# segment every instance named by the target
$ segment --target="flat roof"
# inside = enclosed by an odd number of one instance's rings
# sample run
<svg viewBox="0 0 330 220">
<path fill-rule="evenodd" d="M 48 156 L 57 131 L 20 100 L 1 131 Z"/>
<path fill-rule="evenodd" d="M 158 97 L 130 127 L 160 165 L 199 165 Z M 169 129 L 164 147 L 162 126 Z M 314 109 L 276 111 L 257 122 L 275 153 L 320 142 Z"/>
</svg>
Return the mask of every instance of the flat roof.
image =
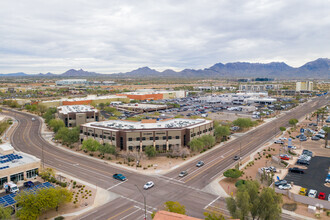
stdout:
<svg viewBox="0 0 330 220">
<path fill-rule="evenodd" d="M 95 100 L 110 99 L 114 99 L 118 98 L 120 99 L 127 98 L 127 96 L 122 96 L 112 95 L 102 96 L 90 95 L 86 96 L 88 97 L 78 98 L 71 98 L 73 99 L 63 98 L 58 100 L 54 100 L 42 101 L 42 103 L 58 102 L 65 101 L 78 101 Z"/>
<path fill-rule="evenodd" d="M 147 104 L 136 104 L 138 103 L 134 104 L 134 103 L 132 104 L 122 104 L 117 107 L 121 107 L 128 108 L 143 109 L 151 109 L 166 108 L 167 106 L 168 105 L 163 105 Z"/>
<path fill-rule="evenodd" d="M 118 130 L 145 129 L 161 129 L 168 128 L 166 129 L 181 128 L 187 128 L 194 127 L 198 125 L 208 124 L 209 123 L 213 121 L 202 119 L 193 119 L 175 118 L 177 119 L 172 119 L 157 121 L 149 121 L 145 120 L 136 122 L 136 121 L 114 120 L 105 121 L 99 122 L 92 122 L 84 124 L 83 126 L 92 127 L 101 127 Z"/>
<path fill-rule="evenodd" d="M 14 150 L 14 149 L 10 143 L 8 142 L 1 144 L 0 147 L 2 151 Z"/>
<path fill-rule="evenodd" d="M 61 106 L 57 107 L 57 108 L 61 114 L 76 113 L 94 112 L 98 112 L 98 110 L 91 106 L 87 105 L 68 105 L 66 106 Z"/>
<path fill-rule="evenodd" d="M 0 154 L 0 174 L 2 170 L 4 170 L 15 167 L 24 166 L 27 164 L 40 161 L 41 160 L 31 155 L 21 152 L 14 152 L 14 153 L 6 155 L 4 155 Z"/>
</svg>

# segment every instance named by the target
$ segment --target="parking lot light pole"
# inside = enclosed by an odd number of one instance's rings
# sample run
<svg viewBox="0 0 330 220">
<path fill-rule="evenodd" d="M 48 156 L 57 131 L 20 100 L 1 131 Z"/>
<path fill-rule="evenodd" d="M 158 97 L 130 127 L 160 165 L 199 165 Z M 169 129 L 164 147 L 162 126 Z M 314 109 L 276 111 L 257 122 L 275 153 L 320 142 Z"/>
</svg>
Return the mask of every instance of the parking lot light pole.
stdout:
<svg viewBox="0 0 330 220">
<path fill-rule="evenodd" d="M 135 185 L 138 190 L 142 195 L 144 199 L 144 204 L 145 214 L 144 212 L 145 215 L 144 220 L 147 220 L 146 203 L 146 197 L 145 196 L 136 184 Z"/>
</svg>

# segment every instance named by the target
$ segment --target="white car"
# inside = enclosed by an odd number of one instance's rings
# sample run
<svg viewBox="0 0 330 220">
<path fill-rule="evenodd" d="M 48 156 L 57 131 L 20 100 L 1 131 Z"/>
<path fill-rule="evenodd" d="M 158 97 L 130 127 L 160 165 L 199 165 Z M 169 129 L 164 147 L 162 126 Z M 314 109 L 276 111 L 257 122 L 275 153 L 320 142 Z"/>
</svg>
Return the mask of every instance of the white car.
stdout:
<svg viewBox="0 0 330 220">
<path fill-rule="evenodd" d="M 280 186 L 278 188 L 283 190 L 287 190 L 292 188 L 291 184 L 286 184 L 282 185 L 278 185 Z"/>
<path fill-rule="evenodd" d="M 280 137 L 282 138 L 280 138 L 278 139 L 283 141 L 288 139 L 284 137 Z"/>
<path fill-rule="evenodd" d="M 275 140 L 274 143 L 277 144 L 283 144 L 285 143 L 281 140 Z"/>
<path fill-rule="evenodd" d="M 317 194 L 317 191 L 312 189 L 311 188 L 308 194 L 308 197 L 315 198 Z"/>
<path fill-rule="evenodd" d="M 145 191 L 146 190 L 154 186 L 154 182 L 152 181 L 147 182 L 144 186 Z"/>
</svg>

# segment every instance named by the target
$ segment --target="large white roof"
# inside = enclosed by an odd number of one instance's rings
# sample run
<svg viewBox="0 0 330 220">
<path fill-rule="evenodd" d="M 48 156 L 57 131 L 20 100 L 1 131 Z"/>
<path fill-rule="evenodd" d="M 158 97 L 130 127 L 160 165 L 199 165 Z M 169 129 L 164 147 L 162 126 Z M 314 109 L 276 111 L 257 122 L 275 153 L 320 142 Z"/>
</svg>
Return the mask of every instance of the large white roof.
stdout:
<svg viewBox="0 0 330 220">
<path fill-rule="evenodd" d="M 68 105 L 66 106 L 59 106 L 57 109 L 60 111 L 58 112 L 63 114 L 74 113 L 79 113 L 90 112 L 95 111 L 93 112 L 97 112 L 99 111 L 91 106 L 87 105 Z"/>
<path fill-rule="evenodd" d="M 148 122 L 146 123 L 142 121 L 137 122 L 131 121 L 118 120 L 114 120 L 98 122 L 92 122 L 85 124 L 84 125 L 84 126 L 91 127 L 103 127 L 116 130 L 119 129 L 154 129 L 169 128 L 167 129 L 176 128 L 183 128 L 187 127 L 188 128 L 193 127 L 198 125 L 207 124 L 211 122 L 210 120 L 200 119 L 194 119 L 196 120 L 179 118 L 178 119 L 174 119 L 158 121 L 152 123 Z"/>
</svg>

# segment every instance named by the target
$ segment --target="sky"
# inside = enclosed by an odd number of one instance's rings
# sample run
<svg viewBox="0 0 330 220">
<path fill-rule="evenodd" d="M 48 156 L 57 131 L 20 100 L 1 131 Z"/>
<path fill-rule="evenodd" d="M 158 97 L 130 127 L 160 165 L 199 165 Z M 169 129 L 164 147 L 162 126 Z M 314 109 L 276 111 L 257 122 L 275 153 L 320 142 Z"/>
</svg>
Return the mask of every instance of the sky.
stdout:
<svg viewBox="0 0 330 220">
<path fill-rule="evenodd" d="M 81 69 L 101 73 L 116 73 L 129 71 L 146 66 L 161 71 L 167 69 L 181 70 L 187 68 L 201 69 L 209 67 L 216 63 L 240 62 L 285 62 L 289 65 L 297 67 L 318 58 L 330 58 L 330 0 L 220 0 L 115 0 L 38 0 L 0 0 L 0 73 L 24 72 L 29 73 L 62 73 L 69 69 Z"/>
</svg>

